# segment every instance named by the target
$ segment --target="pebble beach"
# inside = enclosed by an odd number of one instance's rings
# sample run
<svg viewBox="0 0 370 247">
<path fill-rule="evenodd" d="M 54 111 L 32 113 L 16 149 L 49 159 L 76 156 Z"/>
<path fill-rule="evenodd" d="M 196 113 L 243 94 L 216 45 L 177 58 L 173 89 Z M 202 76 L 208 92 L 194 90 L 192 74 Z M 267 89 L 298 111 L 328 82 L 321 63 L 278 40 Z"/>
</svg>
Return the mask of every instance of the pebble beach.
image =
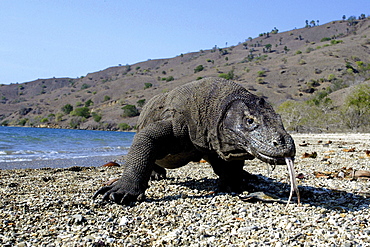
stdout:
<svg viewBox="0 0 370 247">
<path fill-rule="evenodd" d="M 293 134 L 297 150 L 295 166 L 302 204 L 298 205 L 296 196 L 288 206 L 287 204 L 290 188 L 286 165 L 273 168 L 258 160 L 246 161 L 244 169 L 255 176 L 246 186 L 248 190 L 241 194 L 216 193 L 217 177 L 207 163 L 192 163 L 176 170 L 168 170 L 168 179 L 150 182 L 150 187 L 146 192 L 146 201 L 129 206 L 123 206 L 101 201 L 99 197 L 93 201 L 92 196 L 107 180 L 119 177 L 125 167 L 80 166 L 76 164 L 60 168 L 22 169 L 0 170 L 0 246 L 195 246 L 370 246 L 370 152 L 370 134 Z"/>
</svg>

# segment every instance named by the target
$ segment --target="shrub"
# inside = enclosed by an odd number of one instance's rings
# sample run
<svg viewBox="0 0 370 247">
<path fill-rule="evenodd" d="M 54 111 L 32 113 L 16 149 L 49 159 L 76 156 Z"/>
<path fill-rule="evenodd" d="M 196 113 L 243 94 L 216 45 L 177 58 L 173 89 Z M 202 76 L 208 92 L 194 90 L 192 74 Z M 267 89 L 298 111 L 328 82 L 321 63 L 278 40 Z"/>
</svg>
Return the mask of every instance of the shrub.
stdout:
<svg viewBox="0 0 370 247">
<path fill-rule="evenodd" d="M 172 76 L 170 76 L 166 78 L 166 82 L 173 81 L 174 79 L 174 77 Z"/>
<path fill-rule="evenodd" d="M 200 72 L 200 71 L 204 70 L 204 69 L 203 65 L 199 65 L 194 69 L 194 73 Z"/>
<path fill-rule="evenodd" d="M 49 121 L 48 118 L 43 118 L 39 121 L 42 123 L 48 122 Z"/>
<path fill-rule="evenodd" d="M 320 40 L 322 42 L 329 41 L 332 39 L 329 37 L 325 37 Z"/>
<path fill-rule="evenodd" d="M 306 53 L 311 53 L 309 52 L 314 51 L 314 48 L 310 47 L 309 46 L 306 50 Z"/>
<path fill-rule="evenodd" d="M 25 118 L 18 121 L 20 122 L 18 124 L 22 126 L 26 126 L 24 125 L 29 121 L 27 120 L 29 119 Z"/>
<path fill-rule="evenodd" d="M 259 78 L 260 77 L 264 77 L 266 75 L 266 71 L 264 70 L 259 71 L 257 73 Z"/>
<path fill-rule="evenodd" d="M 122 117 L 133 117 L 139 115 L 139 113 L 136 107 L 137 106 L 131 105 L 125 105 L 125 106 L 121 108 L 123 110 Z"/>
<path fill-rule="evenodd" d="M 90 111 L 88 107 L 79 107 L 81 108 L 77 108 L 73 111 L 71 113 L 72 116 L 78 116 L 82 117 L 87 118 L 90 116 Z"/>
<path fill-rule="evenodd" d="M 343 43 L 343 40 L 331 40 L 330 44 L 331 43 L 333 45 L 341 43 Z"/>
<path fill-rule="evenodd" d="M 85 107 L 89 107 L 89 106 L 93 105 L 93 102 L 90 98 L 89 100 L 85 102 Z"/>
<path fill-rule="evenodd" d="M 4 120 L 0 125 L 1 126 L 8 126 L 9 125 L 9 121 L 8 120 Z"/>
<path fill-rule="evenodd" d="M 329 74 L 328 77 L 328 81 L 333 81 L 335 79 L 335 75 L 333 74 Z"/>
<path fill-rule="evenodd" d="M 299 65 L 303 65 L 306 64 L 306 61 L 302 59 L 299 60 Z"/>
<path fill-rule="evenodd" d="M 70 127 L 74 129 L 79 127 L 82 122 L 83 122 L 83 118 L 81 117 L 73 117 L 70 121 Z"/>
<path fill-rule="evenodd" d="M 232 70 L 227 73 L 223 73 L 219 74 L 219 77 L 229 80 L 232 80 L 234 77 L 234 70 Z"/>
<path fill-rule="evenodd" d="M 95 122 L 100 122 L 100 121 L 102 117 L 102 116 L 95 112 L 94 113 L 93 111 L 92 116 Z"/>
<path fill-rule="evenodd" d="M 147 89 L 153 86 L 152 83 L 144 83 L 144 89 Z"/>
<path fill-rule="evenodd" d="M 343 107 L 343 119 L 347 127 L 351 129 L 360 130 L 365 130 L 370 128 L 370 106 L 369 108 L 370 102 L 370 84 L 361 84 L 363 85 L 356 86 L 353 91 L 349 94 L 345 100 L 345 103 Z"/>
<path fill-rule="evenodd" d="M 86 89 L 90 87 L 89 85 L 85 83 L 85 85 L 84 83 L 81 87 L 81 91 L 82 90 Z"/>
<path fill-rule="evenodd" d="M 298 50 L 297 50 L 295 54 L 298 55 L 298 54 L 302 54 L 302 51 Z"/>
<path fill-rule="evenodd" d="M 125 123 L 120 123 L 118 126 L 120 130 L 124 131 L 127 130 L 131 129 L 131 126 L 129 124 Z"/>
<path fill-rule="evenodd" d="M 62 120 L 63 114 L 61 113 L 57 113 L 55 119 L 56 122 L 60 122 Z"/>
<path fill-rule="evenodd" d="M 264 78 L 260 77 L 257 77 L 256 80 L 257 83 L 260 84 L 264 84 L 265 82 L 264 83 Z"/>
<path fill-rule="evenodd" d="M 73 111 L 73 106 L 71 104 L 67 104 L 65 105 L 60 109 L 66 114 L 71 114 L 69 113 Z"/>
<path fill-rule="evenodd" d="M 104 97 L 104 101 L 108 101 L 112 98 L 110 96 L 106 95 Z"/>
<path fill-rule="evenodd" d="M 142 99 L 137 101 L 137 105 L 140 107 L 144 106 L 146 99 Z"/>
</svg>

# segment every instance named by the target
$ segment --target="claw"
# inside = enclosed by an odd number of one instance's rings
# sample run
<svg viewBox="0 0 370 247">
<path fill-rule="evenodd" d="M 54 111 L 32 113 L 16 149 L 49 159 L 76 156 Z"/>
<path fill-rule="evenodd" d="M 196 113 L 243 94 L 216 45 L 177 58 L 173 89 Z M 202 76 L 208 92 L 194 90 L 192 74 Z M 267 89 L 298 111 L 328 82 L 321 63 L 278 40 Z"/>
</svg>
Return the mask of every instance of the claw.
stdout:
<svg viewBox="0 0 370 247">
<path fill-rule="evenodd" d="M 118 201 L 117 194 L 116 193 L 112 193 L 106 196 L 112 201 L 118 204 L 119 204 L 119 199 Z"/>
<path fill-rule="evenodd" d="M 101 195 L 105 195 L 107 191 L 108 191 L 113 187 L 111 186 L 105 186 L 99 189 L 99 190 L 95 192 L 92 198 L 95 199 L 97 196 L 101 194 Z M 103 197 L 104 199 L 104 196 Z"/>
</svg>

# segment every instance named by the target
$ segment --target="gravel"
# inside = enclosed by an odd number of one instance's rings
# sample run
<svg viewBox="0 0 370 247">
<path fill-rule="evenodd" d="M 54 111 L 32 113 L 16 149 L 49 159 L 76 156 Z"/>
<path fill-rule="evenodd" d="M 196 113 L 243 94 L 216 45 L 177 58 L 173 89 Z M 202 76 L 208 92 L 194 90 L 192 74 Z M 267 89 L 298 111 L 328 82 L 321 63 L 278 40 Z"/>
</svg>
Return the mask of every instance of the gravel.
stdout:
<svg viewBox="0 0 370 247">
<path fill-rule="evenodd" d="M 92 199 L 92 195 L 105 181 L 120 176 L 123 167 L 80 167 L 0 170 L 0 245 L 5 246 L 349 246 L 370 246 L 370 181 L 368 176 L 353 177 L 353 171 L 370 171 L 370 158 L 365 152 L 370 149 L 370 134 L 295 134 L 294 138 L 297 146 L 295 165 L 301 197 L 301 204 L 297 205 L 295 196 L 290 204 L 286 205 L 290 188 L 286 166 L 278 166 L 273 170 L 264 163 L 257 160 L 247 161 L 244 169 L 255 175 L 255 179 L 247 184 L 248 191 L 240 195 L 235 194 L 215 193 L 217 178 L 208 163 L 192 163 L 179 169 L 168 171 L 168 179 L 150 182 L 150 188 L 146 191 L 147 200 L 128 207 Z"/>
</svg>

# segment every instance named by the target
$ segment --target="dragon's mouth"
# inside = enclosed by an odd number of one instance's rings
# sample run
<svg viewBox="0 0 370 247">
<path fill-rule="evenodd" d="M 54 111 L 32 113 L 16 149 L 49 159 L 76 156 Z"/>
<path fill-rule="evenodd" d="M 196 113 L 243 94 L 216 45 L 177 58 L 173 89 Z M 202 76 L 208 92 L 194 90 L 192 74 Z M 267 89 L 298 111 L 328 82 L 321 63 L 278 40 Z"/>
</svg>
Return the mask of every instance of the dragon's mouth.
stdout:
<svg viewBox="0 0 370 247">
<path fill-rule="evenodd" d="M 223 155 L 222 155 L 224 159 L 229 161 L 232 160 L 250 160 L 255 158 L 255 156 L 250 154 L 250 153 L 243 151 L 236 151 L 232 152 L 223 153 Z"/>
<path fill-rule="evenodd" d="M 287 158 L 285 157 L 281 157 L 271 156 L 258 152 L 254 156 L 261 160 L 272 165 L 285 165 L 286 163 L 285 159 Z M 294 157 L 290 157 L 293 159 L 294 159 Z"/>
</svg>

